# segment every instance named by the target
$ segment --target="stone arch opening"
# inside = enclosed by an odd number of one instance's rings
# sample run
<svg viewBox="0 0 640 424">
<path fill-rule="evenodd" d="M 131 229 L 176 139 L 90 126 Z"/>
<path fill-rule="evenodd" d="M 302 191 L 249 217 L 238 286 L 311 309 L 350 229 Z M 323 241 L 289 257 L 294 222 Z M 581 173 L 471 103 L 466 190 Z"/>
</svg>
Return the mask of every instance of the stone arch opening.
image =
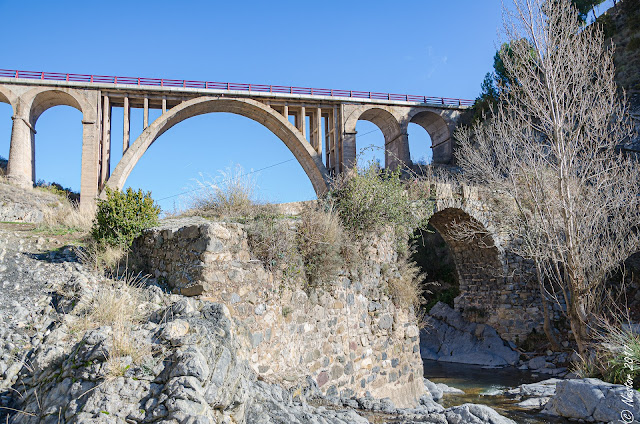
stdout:
<svg viewBox="0 0 640 424">
<path fill-rule="evenodd" d="M 422 166 L 430 164 L 433 157 L 431 136 L 429 134 L 423 127 L 418 124 L 412 122 L 408 124 L 407 131 L 409 143 L 410 158 L 413 165 Z"/>
<path fill-rule="evenodd" d="M 499 302 L 499 297 L 495 294 L 500 292 L 504 278 L 504 274 L 500 252 L 496 246 L 492 237 L 483 225 L 476 219 L 461 209 L 452 207 L 440 210 L 431 217 L 429 224 L 438 232 L 442 239 L 446 243 L 452 257 L 459 288 L 459 294 L 454 301 L 456 309 L 460 310 L 465 318 L 470 322 L 486 323 L 491 317 L 491 306 Z"/>
<path fill-rule="evenodd" d="M 419 111 L 410 118 L 409 123 L 417 124 L 426 130 L 430 137 L 432 154 L 432 162 L 442 164 L 450 163 L 453 158 L 453 149 L 451 133 L 448 125 L 444 118 L 437 113 L 430 111 Z"/>
<path fill-rule="evenodd" d="M 32 134 L 32 172 L 34 184 L 51 183 L 56 183 L 64 188 L 68 188 L 76 192 L 80 192 L 82 153 L 83 127 L 82 122 L 83 115 L 77 108 L 67 105 L 52 105 L 39 112 L 33 126 L 38 134 Z"/>
<path fill-rule="evenodd" d="M 189 118 L 200 115 L 217 112 L 225 112 L 243 116 L 260 123 L 282 140 L 298 161 L 311 181 L 317 195 L 327 192 L 328 174 L 321 158 L 304 138 L 301 132 L 294 127 L 285 117 L 259 102 L 247 99 L 201 97 L 184 102 L 168 111 L 157 119 L 148 127 L 144 131 L 125 153 L 107 182 L 108 187 L 121 190 L 131 172 L 142 156 L 159 136 L 177 124 Z"/>
<path fill-rule="evenodd" d="M 369 121 L 363 120 L 358 120 L 356 124 L 356 151 L 358 162 L 361 166 L 365 166 L 371 163 L 376 163 L 384 169 L 386 160 L 385 137 L 380 128 L 375 124 Z"/>
<path fill-rule="evenodd" d="M 359 121 L 367 121 L 375 125 L 382 133 L 384 140 L 382 146 L 373 146 L 380 147 L 384 150 L 384 163 L 380 164 L 386 168 L 393 168 L 402 164 L 409 164 L 410 162 L 407 135 L 402 130 L 397 116 L 385 107 L 379 106 L 371 106 L 365 105 L 354 110 L 350 113 L 345 122 L 345 149 L 351 149 L 354 156 L 358 154 L 361 147 L 367 147 L 360 142 L 359 137 L 369 136 L 372 130 L 370 125 L 362 134 L 355 129 Z M 353 165 L 347 162 L 354 159 L 345 154 L 345 161 L 347 166 Z"/>
<path fill-rule="evenodd" d="M 35 126 L 40 116 L 47 110 L 56 106 L 69 106 L 76 109 L 82 113 L 84 112 L 79 100 L 67 92 L 55 90 L 48 90 L 39 93 L 35 96 L 32 102 L 29 115 L 29 119 L 32 126 Z"/>
</svg>

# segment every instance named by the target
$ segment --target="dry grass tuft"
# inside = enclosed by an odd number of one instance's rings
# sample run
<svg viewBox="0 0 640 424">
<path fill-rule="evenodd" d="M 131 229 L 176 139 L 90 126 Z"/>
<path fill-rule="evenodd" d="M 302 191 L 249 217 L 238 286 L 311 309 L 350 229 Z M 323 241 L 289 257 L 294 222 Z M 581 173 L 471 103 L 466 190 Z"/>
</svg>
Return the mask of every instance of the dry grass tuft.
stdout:
<svg viewBox="0 0 640 424">
<path fill-rule="evenodd" d="M 116 274 L 120 266 L 127 257 L 128 249 L 121 246 L 113 246 L 106 244 L 102 244 L 91 238 L 86 241 L 84 247 L 78 251 L 78 256 L 81 262 L 86 266 L 97 272 L 111 274 Z"/>
<path fill-rule="evenodd" d="M 397 265 L 397 270 L 389 277 L 388 281 L 389 293 L 397 307 L 408 309 L 412 308 L 416 314 L 425 302 L 424 295 L 427 291 L 423 287 L 423 283 L 425 275 L 417 264 L 405 256 L 401 256 L 398 260 Z"/>
<path fill-rule="evenodd" d="M 44 211 L 44 218 L 39 227 L 45 230 L 56 230 L 65 229 L 82 232 L 89 232 L 96 212 L 92 210 L 80 210 L 78 206 L 62 196 L 58 205 L 54 205 L 48 206 Z"/>
<path fill-rule="evenodd" d="M 206 177 L 201 173 L 199 179 L 195 181 L 196 188 L 188 202 L 191 209 L 189 213 L 206 216 L 223 217 L 245 217 L 253 215 L 255 207 L 255 198 L 257 186 L 255 177 L 246 174 L 240 165 L 226 167 L 225 171 L 220 169 L 218 178 Z"/>
<path fill-rule="evenodd" d="M 625 323 L 618 319 L 613 321 L 602 318 L 599 321 L 599 329 L 596 333 L 595 339 L 597 343 L 593 345 L 593 349 L 589 352 L 579 356 L 579 360 L 573 363 L 573 371 L 582 378 L 596 377 L 608 382 L 619 384 L 628 384 L 640 390 L 640 334 L 634 332 L 629 320 Z"/>
<path fill-rule="evenodd" d="M 297 228 L 297 236 L 298 246 L 304 265 L 306 275 L 310 284 L 328 283 L 334 280 L 339 274 L 345 263 L 342 255 L 345 236 L 338 214 L 332 206 L 322 209 L 308 209 L 303 212 Z"/>
<path fill-rule="evenodd" d="M 132 337 L 136 326 L 142 323 L 147 317 L 143 306 L 147 301 L 143 288 L 144 280 L 137 277 L 129 276 L 120 281 L 105 281 L 92 293 L 82 298 L 76 309 L 78 317 L 73 324 L 71 330 L 81 338 L 87 331 L 102 326 L 108 326 L 112 329 L 109 344 L 109 354 L 106 360 L 105 370 L 107 378 L 114 378 L 122 375 L 133 364 L 140 364 L 152 354 L 150 342 L 142 342 Z"/>
</svg>

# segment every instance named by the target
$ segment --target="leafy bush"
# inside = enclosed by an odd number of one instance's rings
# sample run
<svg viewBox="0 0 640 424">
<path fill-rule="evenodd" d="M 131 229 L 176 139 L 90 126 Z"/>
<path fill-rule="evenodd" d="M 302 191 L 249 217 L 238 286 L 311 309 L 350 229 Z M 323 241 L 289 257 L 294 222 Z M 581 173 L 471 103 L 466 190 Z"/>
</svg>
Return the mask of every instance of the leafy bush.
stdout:
<svg viewBox="0 0 640 424">
<path fill-rule="evenodd" d="M 608 382 L 619 384 L 631 384 L 635 389 L 640 389 L 640 334 L 634 333 L 630 326 L 625 326 L 619 322 L 613 323 L 601 319 L 600 328 L 596 337 L 598 343 L 594 345 L 591 352 L 582 356 L 579 361 L 573 364 L 574 372 L 582 377 L 596 377 Z"/>
<path fill-rule="evenodd" d="M 35 186 L 38 190 L 49 192 L 67 200 L 74 204 L 78 204 L 80 199 L 80 193 L 77 192 L 67 187 L 63 187 L 61 184 L 54 182 L 49 183 L 41 179 L 36 182 Z"/>
<path fill-rule="evenodd" d="M 406 238 L 418 227 L 425 225 L 432 209 L 422 198 L 423 204 L 417 204 L 407 190 L 401 178 L 401 170 L 389 171 L 384 170 L 370 163 L 367 167 L 357 169 L 339 176 L 334 182 L 329 198 L 334 201 L 341 220 L 346 230 L 358 239 L 368 233 L 376 232 L 391 227 L 398 241 L 398 247 L 406 247 Z"/>
<path fill-rule="evenodd" d="M 143 194 L 142 190 L 134 191 L 129 187 L 125 192 L 116 191 L 106 188 L 106 199 L 98 201 L 97 210 L 92 229 L 92 237 L 100 244 L 129 248 L 136 237 L 140 235 L 143 230 L 157 224 L 160 207 L 155 204 L 149 191 Z"/>
</svg>

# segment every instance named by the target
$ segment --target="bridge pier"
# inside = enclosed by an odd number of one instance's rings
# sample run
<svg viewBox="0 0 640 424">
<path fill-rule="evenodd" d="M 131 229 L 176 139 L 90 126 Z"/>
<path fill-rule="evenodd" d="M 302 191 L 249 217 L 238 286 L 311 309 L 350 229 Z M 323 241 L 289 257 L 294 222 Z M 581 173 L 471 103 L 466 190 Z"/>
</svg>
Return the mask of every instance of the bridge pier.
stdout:
<svg viewBox="0 0 640 424">
<path fill-rule="evenodd" d="M 357 165 L 357 160 L 356 137 L 357 131 L 351 132 L 346 132 L 346 130 L 343 134 L 342 147 L 338 154 L 340 166 L 339 172 L 347 171 L 353 168 Z"/>
<path fill-rule="evenodd" d="M 23 113 L 20 112 L 12 117 L 13 122 L 12 125 L 10 148 L 7 173 L 10 180 L 14 183 L 23 187 L 32 187 L 35 179 L 35 171 L 34 162 L 35 160 L 34 141 L 35 130 Z"/>
<path fill-rule="evenodd" d="M 80 201 L 80 210 L 85 211 L 92 211 L 95 207 L 95 203 L 99 193 L 98 189 L 99 181 L 99 157 L 101 153 L 100 148 L 100 130 L 98 122 L 94 121 L 87 121 L 83 120 L 83 136 L 82 149 Z"/>
<path fill-rule="evenodd" d="M 402 168 L 410 166 L 412 162 L 411 161 L 409 147 L 408 135 L 406 132 L 400 134 L 390 141 L 385 143 L 385 167 L 395 171 L 398 167 Z"/>
</svg>

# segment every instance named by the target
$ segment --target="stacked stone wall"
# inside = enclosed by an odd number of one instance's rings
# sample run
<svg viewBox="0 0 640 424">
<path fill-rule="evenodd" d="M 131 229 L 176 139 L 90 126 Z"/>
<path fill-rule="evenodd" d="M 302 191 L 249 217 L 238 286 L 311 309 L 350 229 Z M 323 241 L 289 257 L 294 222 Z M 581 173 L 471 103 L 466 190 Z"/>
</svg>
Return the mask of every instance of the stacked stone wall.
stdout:
<svg viewBox="0 0 640 424">
<path fill-rule="evenodd" d="M 368 393 L 376 397 L 390 397 L 397 406 L 412 406 L 424 392 L 422 377 L 423 370 L 419 350 L 419 332 L 414 314 L 395 307 L 385 289 L 385 275 L 390 275 L 389 266 L 395 263 L 395 254 L 390 239 L 373 240 L 365 253 L 367 264 L 357 281 L 344 274 L 323 288 L 303 289 L 297 284 L 283 282 L 265 269 L 261 262 L 252 258 L 242 224 L 211 222 L 197 217 L 185 220 L 171 220 L 156 228 L 147 231 L 135 241 L 131 263 L 140 270 L 151 274 L 174 292 L 225 303 L 239 327 L 244 347 L 243 353 L 257 373 L 264 379 L 293 384 L 309 375 L 315 379 L 323 393 L 328 395 L 363 396 Z"/>
</svg>

